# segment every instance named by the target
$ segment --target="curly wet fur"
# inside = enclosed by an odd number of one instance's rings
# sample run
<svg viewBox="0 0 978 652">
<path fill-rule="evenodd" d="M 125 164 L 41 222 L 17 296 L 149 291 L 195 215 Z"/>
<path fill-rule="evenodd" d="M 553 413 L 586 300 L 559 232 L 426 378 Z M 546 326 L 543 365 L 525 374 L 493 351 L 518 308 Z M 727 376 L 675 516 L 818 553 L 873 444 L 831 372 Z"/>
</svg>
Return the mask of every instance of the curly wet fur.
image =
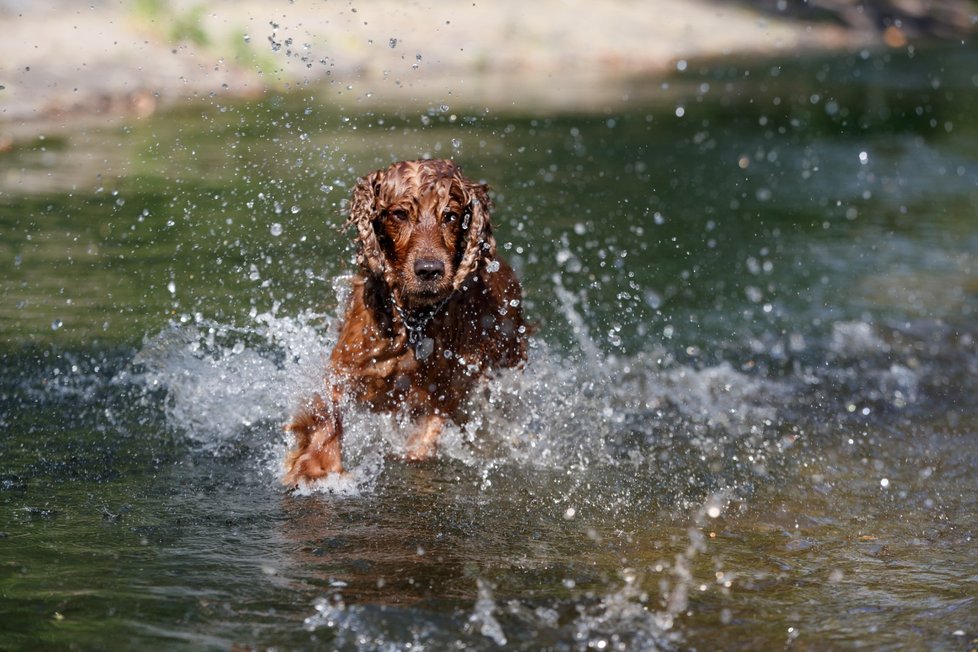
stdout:
<svg viewBox="0 0 978 652">
<path fill-rule="evenodd" d="M 467 180 L 454 162 L 439 160 L 422 160 L 396 163 L 386 170 L 379 170 L 358 179 L 353 191 L 347 224 L 356 227 L 357 262 L 362 272 L 384 278 L 392 288 L 397 284 L 389 275 L 389 268 L 375 231 L 375 221 L 378 217 L 378 201 L 386 192 L 395 195 L 402 193 L 405 186 L 423 188 L 446 178 L 462 190 L 468 209 L 466 231 L 465 249 L 453 280 L 453 288 L 458 289 L 482 262 L 494 259 L 496 252 L 496 243 L 492 233 L 489 215 L 492 205 L 487 186 Z"/>
</svg>

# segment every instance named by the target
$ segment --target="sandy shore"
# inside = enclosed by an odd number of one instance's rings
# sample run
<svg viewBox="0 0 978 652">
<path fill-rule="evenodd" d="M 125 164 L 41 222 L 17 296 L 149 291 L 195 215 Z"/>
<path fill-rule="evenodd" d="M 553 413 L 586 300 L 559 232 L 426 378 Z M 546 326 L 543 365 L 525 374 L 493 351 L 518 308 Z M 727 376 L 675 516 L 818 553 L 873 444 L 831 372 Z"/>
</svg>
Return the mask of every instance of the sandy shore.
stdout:
<svg viewBox="0 0 978 652">
<path fill-rule="evenodd" d="M 261 2 L 155 0 L 76 2 L 61 0 L 0 0 L 0 115 L 0 145 L 80 119 L 122 115 L 147 115 L 164 106 L 207 96 L 257 96 L 270 90 L 309 85 L 326 100 L 351 106 L 373 103 L 461 103 L 492 107 L 533 104 L 551 107 L 592 107 L 614 100 L 623 80 L 661 75 L 700 60 L 740 55 L 774 56 L 802 51 L 882 46 L 883 32 L 825 21 L 811 22 L 753 11 L 738 3 L 701 0 L 608 0 L 600 3 L 583 0 L 486 0 L 454 2 L 387 0 L 328 2 L 306 0 Z"/>
</svg>

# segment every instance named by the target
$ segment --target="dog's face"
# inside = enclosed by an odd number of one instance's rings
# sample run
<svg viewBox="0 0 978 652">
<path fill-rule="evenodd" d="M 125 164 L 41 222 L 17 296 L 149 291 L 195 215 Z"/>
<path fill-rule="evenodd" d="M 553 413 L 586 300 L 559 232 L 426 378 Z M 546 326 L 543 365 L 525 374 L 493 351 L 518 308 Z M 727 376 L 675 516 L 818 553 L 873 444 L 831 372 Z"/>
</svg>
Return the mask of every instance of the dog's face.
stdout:
<svg viewBox="0 0 978 652">
<path fill-rule="evenodd" d="M 358 180 L 353 196 L 350 221 L 358 225 L 359 261 L 369 272 L 382 275 L 407 307 L 433 306 L 446 298 L 478 264 L 478 260 L 490 257 L 494 249 L 488 218 L 489 199 L 486 186 L 467 180 L 453 162 L 440 159 L 396 163 L 388 168 L 374 172 Z"/>
</svg>

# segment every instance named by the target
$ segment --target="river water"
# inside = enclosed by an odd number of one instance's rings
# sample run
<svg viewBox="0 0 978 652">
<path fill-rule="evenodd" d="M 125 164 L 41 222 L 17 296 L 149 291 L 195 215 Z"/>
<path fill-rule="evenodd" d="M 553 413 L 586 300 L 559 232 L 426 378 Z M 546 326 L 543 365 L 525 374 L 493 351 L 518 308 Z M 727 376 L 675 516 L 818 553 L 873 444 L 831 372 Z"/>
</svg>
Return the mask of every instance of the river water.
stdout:
<svg viewBox="0 0 978 652">
<path fill-rule="evenodd" d="M 970 649 L 978 638 L 978 319 L 978 54 L 963 47 L 931 52 L 860 53 L 821 60 L 695 65 L 667 81 L 635 80 L 604 111 L 547 113 L 434 104 L 405 108 L 334 99 L 332 90 L 309 88 L 251 103 L 206 101 L 141 121 L 55 133 L 0 154 L 0 649 L 598 649 Z M 494 188 L 499 249 L 524 279 L 525 310 L 538 329 L 526 369 L 496 377 L 471 401 L 472 423 L 446 432 L 437 461 L 411 466 L 397 460 L 407 435 L 404 423 L 352 410 L 345 445 L 351 476 L 307 495 L 286 495 L 278 480 L 287 443 L 280 427 L 299 398 L 317 387 L 351 269 L 350 234 L 342 231 L 342 205 L 356 177 L 396 159 L 449 156 Z"/>
</svg>

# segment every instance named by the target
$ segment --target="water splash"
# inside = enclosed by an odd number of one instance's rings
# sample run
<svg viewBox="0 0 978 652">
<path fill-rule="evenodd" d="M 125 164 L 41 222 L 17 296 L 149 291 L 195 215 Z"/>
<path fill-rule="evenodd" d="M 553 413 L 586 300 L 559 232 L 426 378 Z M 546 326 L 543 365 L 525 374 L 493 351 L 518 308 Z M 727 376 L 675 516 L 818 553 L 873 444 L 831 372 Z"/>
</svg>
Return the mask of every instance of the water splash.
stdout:
<svg viewBox="0 0 978 652">
<path fill-rule="evenodd" d="M 502 627 L 494 615 L 496 607 L 492 594 L 492 590 L 488 582 L 481 578 L 477 580 L 478 594 L 469 622 L 478 633 L 494 642 L 500 646 L 504 646 L 508 643 Z"/>
<path fill-rule="evenodd" d="M 560 641 L 559 649 L 578 650 L 674 650 L 682 638 L 672 629 L 674 613 L 653 609 L 653 597 L 641 587 L 638 574 L 633 569 L 624 569 L 620 586 L 603 595 L 584 598 L 571 605 L 558 604 L 546 606 L 515 599 L 498 601 L 489 582 L 480 578 L 476 580 L 476 597 L 470 611 L 457 611 L 444 618 L 430 618 L 421 631 L 411 624 L 418 620 L 415 613 L 389 605 L 349 605 L 339 592 L 317 599 L 314 604 L 315 613 L 304 620 L 304 627 L 311 632 L 329 631 L 337 647 L 359 650 L 441 649 L 454 648 L 477 649 L 545 649 Z"/>
<path fill-rule="evenodd" d="M 275 422 L 281 423 L 301 391 L 315 385 L 317 378 L 321 378 L 325 354 L 331 344 L 329 334 L 316 326 L 326 317 L 312 312 L 294 317 L 278 317 L 270 312 L 253 316 L 251 323 L 237 326 L 199 318 L 188 324 L 173 323 L 146 342 L 133 360 L 136 376 L 150 390 L 161 389 L 166 391 L 165 410 L 167 421 L 207 448 L 233 440 L 244 428 Z"/>
<path fill-rule="evenodd" d="M 791 361 L 791 348 L 771 346 L 769 355 L 746 342 L 753 359 L 739 367 L 726 359 L 711 365 L 683 364 L 656 346 L 632 356 L 604 352 L 595 342 L 584 317 L 583 299 L 566 290 L 556 277 L 553 289 L 575 344 L 562 349 L 540 337 L 533 339 L 525 370 L 504 370 L 477 387 L 468 404 L 469 422 L 446 427 L 439 444 L 439 457 L 477 470 L 486 489 L 504 475 L 527 475 L 542 470 L 560 475 L 568 506 L 589 501 L 587 486 L 608 482 L 599 471 L 617 470 L 616 506 L 650 494 L 665 496 L 680 510 L 697 509 L 716 492 L 745 490 L 785 461 L 785 453 L 799 437 L 818 430 L 818 420 L 864 417 L 879 409 L 902 409 L 924 399 L 929 388 L 951 373 L 938 361 L 921 361 L 913 334 L 887 332 L 878 325 L 864 322 L 836 322 L 820 342 L 805 333 L 806 344 Z M 280 429 L 300 400 L 323 388 L 323 372 L 336 336 L 337 316 L 311 312 L 283 316 L 274 311 L 251 314 L 243 324 L 228 324 L 198 316 L 173 323 L 145 344 L 134 360 L 133 377 L 151 391 L 162 390 L 167 423 L 208 451 L 236 445 L 245 439 L 264 451 L 265 471 L 278 478 L 288 439 Z M 370 492 L 391 458 L 402 456 L 412 426 L 404 416 L 377 415 L 353 404 L 345 405 L 344 458 L 351 475 L 315 483 L 311 491 L 345 494 Z M 339 306 L 344 304 L 348 276 L 335 281 Z M 958 366 L 974 366 L 974 356 L 958 360 Z"/>
<path fill-rule="evenodd" d="M 580 347 L 575 351 L 559 352 L 540 338 L 533 342 L 525 370 L 504 370 L 485 382 L 470 398 L 468 423 L 448 426 L 440 441 L 439 456 L 481 469 L 486 485 L 500 468 L 589 470 L 608 466 L 643 465 L 654 473 L 663 452 L 675 447 L 678 441 L 713 459 L 721 459 L 726 445 L 754 447 L 761 458 L 777 415 L 776 400 L 787 391 L 784 385 L 738 373 L 728 362 L 700 369 L 663 363 L 664 355 L 624 357 L 603 354 L 593 342 L 571 294 L 559 286 L 557 294 Z M 244 324 L 228 324 L 198 316 L 173 323 L 146 342 L 133 361 L 133 377 L 151 391 L 163 390 L 166 421 L 208 451 L 236 445 L 243 438 L 261 437 L 271 475 L 280 478 L 287 439 L 279 430 L 300 400 L 322 389 L 327 356 L 335 341 L 337 319 L 332 315 L 308 312 L 293 316 L 253 312 Z M 352 475 L 318 482 L 309 490 L 346 494 L 365 490 L 377 480 L 384 468 L 383 455 L 401 456 L 412 425 L 404 416 L 377 415 L 353 404 L 345 405 L 344 456 Z M 341 306 L 348 283 L 340 278 L 336 284 Z"/>
</svg>

